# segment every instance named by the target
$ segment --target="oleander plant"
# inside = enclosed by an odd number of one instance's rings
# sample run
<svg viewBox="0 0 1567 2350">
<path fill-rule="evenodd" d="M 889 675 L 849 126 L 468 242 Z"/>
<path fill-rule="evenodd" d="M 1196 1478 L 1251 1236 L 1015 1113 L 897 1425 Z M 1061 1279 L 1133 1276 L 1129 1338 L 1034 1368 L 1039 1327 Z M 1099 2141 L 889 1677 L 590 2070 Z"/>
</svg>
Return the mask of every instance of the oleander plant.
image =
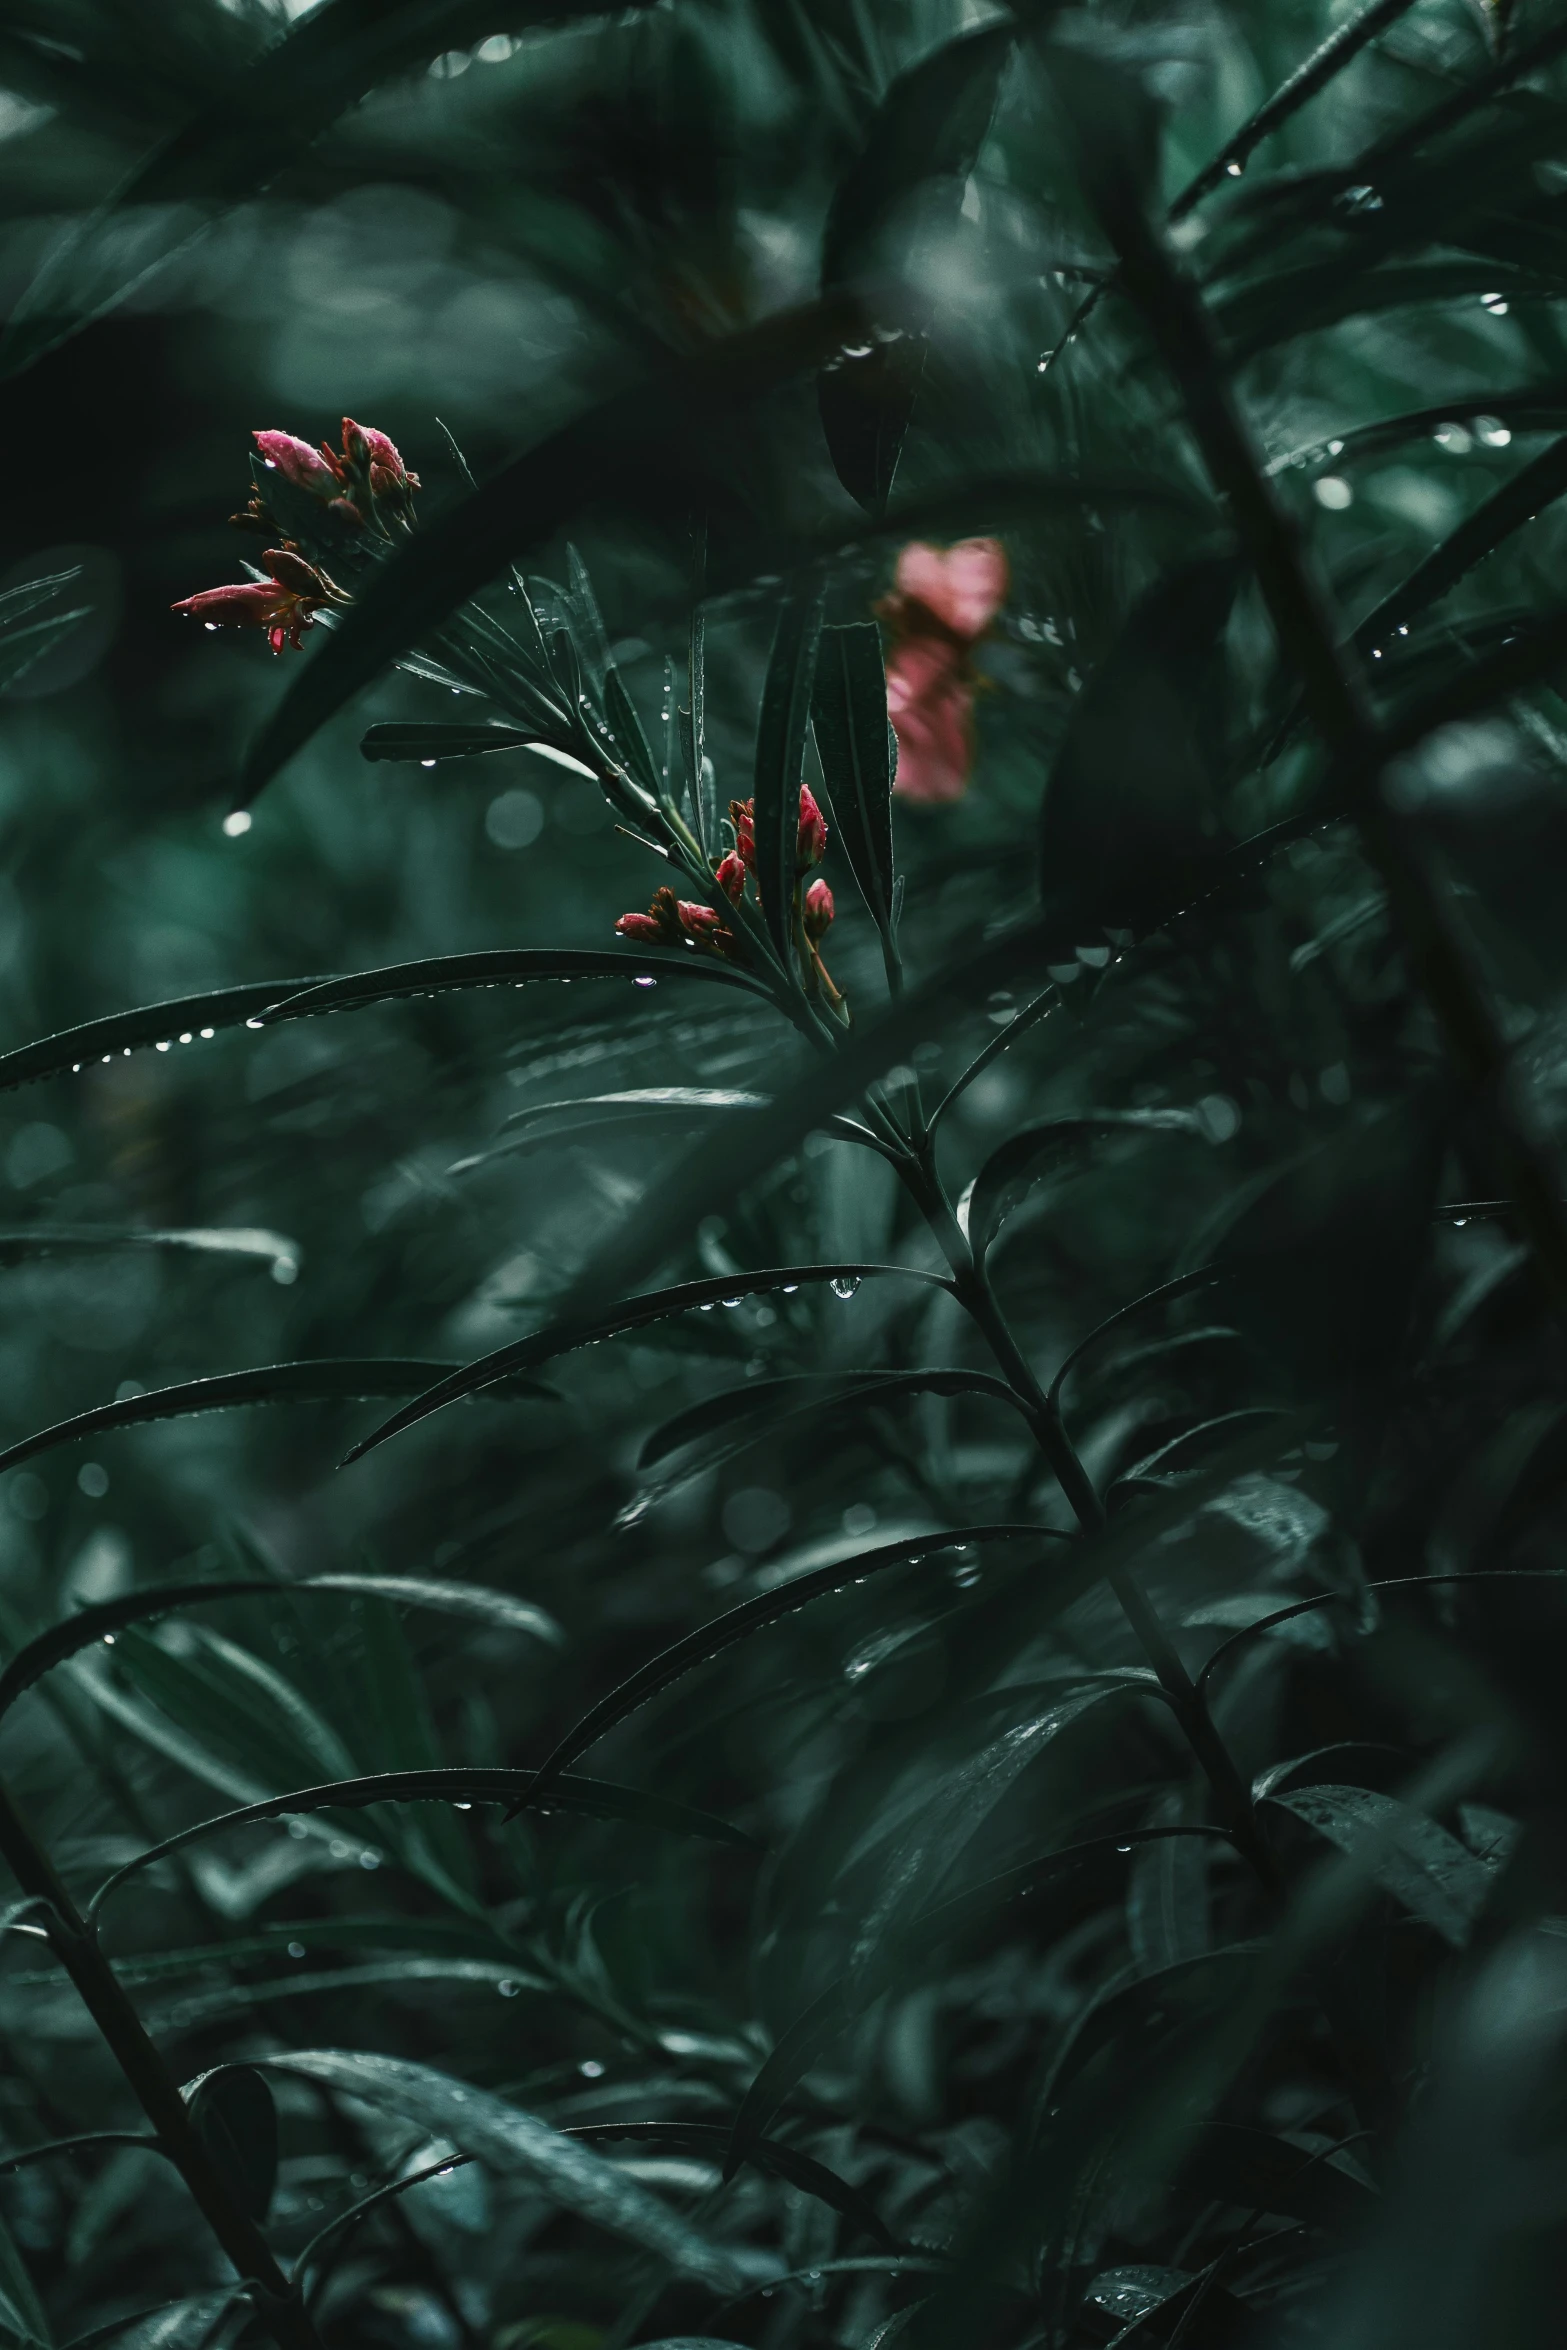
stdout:
<svg viewBox="0 0 1567 2350">
<path fill-rule="evenodd" d="M 12 0 L 0 16 L 0 842 L 0 2344 L 70 2350 L 1550 2350 L 1567 2281 L 1567 306 L 1567 6 L 1553 0 L 158 0 Z"/>
</svg>

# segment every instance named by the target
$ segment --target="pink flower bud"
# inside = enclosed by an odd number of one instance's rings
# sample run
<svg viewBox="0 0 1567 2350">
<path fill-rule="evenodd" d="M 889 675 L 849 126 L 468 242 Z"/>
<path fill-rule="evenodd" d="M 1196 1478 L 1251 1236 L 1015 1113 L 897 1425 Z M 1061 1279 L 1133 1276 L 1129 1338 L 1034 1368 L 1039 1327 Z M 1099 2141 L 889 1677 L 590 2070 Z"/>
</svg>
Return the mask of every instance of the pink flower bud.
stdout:
<svg viewBox="0 0 1567 2350">
<path fill-rule="evenodd" d="M 731 800 L 729 812 L 736 832 L 736 849 L 746 872 L 755 872 L 754 801 L 749 799 L 743 802 Z"/>
<path fill-rule="evenodd" d="M 827 825 L 808 786 L 802 786 L 800 794 L 799 819 L 797 834 L 796 862 L 799 870 L 805 870 L 821 862 L 827 845 Z"/>
<path fill-rule="evenodd" d="M 408 472 L 397 448 L 388 436 L 374 428 L 362 427 L 350 418 L 343 418 L 342 428 L 344 456 L 351 465 L 366 468 L 371 492 L 377 496 L 399 495 L 421 486 L 417 476 Z"/>
<path fill-rule="evenodd" d="M 253 436 L 265 460 L 295 486 L 321 498 L 335 498 L 343 485 L 343 470 L 329 451 L 319 451 L 303 441 L 283 431 L 255 431 Z"/>
<path fill-rule="evenodd" d="M 833 922 L 835 911 L 833 895 L 829 884 L 819 877 L 808 886 L 803 903 L 803 925 L 807 939 L 814 944 L 822 939 Z"/>
<path fill-rule="evenodd" d="M 718 865 L 715 877 L 719 886 L 735 905 L 742 901 L 745 886 L 746 868 L 740 855 L 731 850 Z"/>
<path fill-rule="evenodd" d="M 701 939 L 724 928 L 718 914 L 711 907 L 699 902 L 679 901 L 678 916 L 682 931 L 688 938 Z"/>
<path fill-rule="evenodd" d="M 651 943 L 659 942 L 663 935 L 660 924 L 651 914 L 627 912 L 616 921 L 615 930 L 618 935 Z"/>
</svg>

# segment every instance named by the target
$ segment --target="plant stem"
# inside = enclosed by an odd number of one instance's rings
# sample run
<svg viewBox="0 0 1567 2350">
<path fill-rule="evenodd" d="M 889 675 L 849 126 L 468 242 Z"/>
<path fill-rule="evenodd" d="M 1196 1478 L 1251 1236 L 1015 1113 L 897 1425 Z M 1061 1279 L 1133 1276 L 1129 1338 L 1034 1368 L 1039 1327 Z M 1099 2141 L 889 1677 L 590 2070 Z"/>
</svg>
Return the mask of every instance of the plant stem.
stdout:
<svg viewBox="0 0 1567 2350">
<path fill-rule="evenodd" d="M 279 2267 L 258 2226 L 234 2200 L 196 2133 L 176 2079 L 148 2034 L 134 2006 L 84 1924 L 52 1861 L 28 1828 L 5 1785 L 0 1782 L 0 1852 L 24 1892 L 39 1901 L 50 1944 L 88 2010 L 136 2098 L 236 2272 L 251 2287 L 256 2308 L 281 2350 L 322 2350 L 315 2327 Z"/>
<path fill-rule="evenodd" d="M 1106 1523 L 1104 1505 L 1066 1429 L 1057 1405 L 1048 1397 L 1010 1329 L 979 1260 L 958 1223 L 935 1169 L 932 1148 L 928 1143 L 922 1155 L 904 1167 L 905 1179 L 951 1267 L 957 1297 L 985 1339 L 1086 1537 L 1102 1532 Z M 1176 1720 L 1210 1786 L 1223 1821 L 1267 1892 L 1277 1896 L 1283 1885 L 1278 1865 L 1259 1825 L 1249 1791 L 1155 1607 L 1130 1566 L 1111 1569 L 1105 1578 L 1162 1688 Z"/>
</svg>

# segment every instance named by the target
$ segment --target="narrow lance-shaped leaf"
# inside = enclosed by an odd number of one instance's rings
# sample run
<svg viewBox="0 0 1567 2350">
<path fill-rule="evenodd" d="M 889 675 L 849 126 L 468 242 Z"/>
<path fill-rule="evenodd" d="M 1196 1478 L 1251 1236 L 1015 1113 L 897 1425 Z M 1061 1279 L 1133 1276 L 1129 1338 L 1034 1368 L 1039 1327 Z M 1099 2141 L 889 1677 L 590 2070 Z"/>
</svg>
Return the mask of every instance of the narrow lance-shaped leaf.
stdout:
<svg viewBox="0 0 1567 2350">
<path fill-rule="evenodd" d="M 1349 1855 L 1367 1854 L 1370 1871 L 1384 1888 L 1453 1947 L 1463 1948 L 1490 1890 L 1491 1879 L 1483 1863 L 1424 1812 L 1389 1795 L 1353 1786 L 1315 1785 L 1279 1794 L 1268 1799 L 1298 1816 Z"/>
<path fill-rule="evenodd" d="M 361 756 L 371 762 L 417 762 L 424 765 L 528 747 L 536 738 L 524 729 L 498 724 L 466 726 L 451 724 L 385 724 L 370 727 L 360 742 Z"/>
<path fill-rule="evenodd" d="M 339 2050 L 309 2050 L 268 2058 L 269 2067 L 300 2076 L 391 2111 L 422 2130 L 440 2134 L 501 2173 L 526 2176 L 564 2208 L 593 2223 L 627 2237 L 669 2262 L 675 2270 L 722 2292 L 737 2292 L 748 2279 L 731 2253 L 708 2240 L 643 2187 L 586 2147 L 498 2096 L 425 2066 L 386 2056 Z"/>
<path fill-rule="evenodd" d="M 796 849 L 805 740 L 821 615 L 821 593 L 813 582 L 791 586 L 780 604 L 762 695 L 755 759 L 754 817 L 757 880 L 764 918 L 784 969 L 794 968 L 792 910 L 796 879 Z"/>
<path fill-rule="evenodd" d="M 888 1569 L 916 1563 L 952 1547 L 995 1541 L 1070 1540 L 1053 1529 L 1014 1525 L 983 1525 L 928 1533 L 866 1551 L 802 1575 L 746 1601 L 677 1642 L 637 1670 L 599 1702 L 558 1743 L 537 1773 L 535 1801 L 548 1792 L 558 1773 L 654 1695 L 731 1646 L 821 1597 Z"/>
<path fill-rule="evenodd" d="M 558 1321 L 543 1330 L 491 1353 L 432 1387 L 350 1450 L 345 1465 L 447 1404 L 605 1338 L 629 1332 L 683 1312 L 708 1309 L 748 1297 L 790 1291 L 808 1283 L 833 1285 L 846 1298 L 866 1278 L 903 1278 L 947 1289 L 951 1286 L 944 1276 L 913 1267 L 851 1263 L 773 1268 L 766 1271 L 709 1278 L 633 1298 L 610 1313 Z"/>
<path fill-rule="evenodd" d="M 987 1160 L 966 1196 L 966 1227 L 976 1255 L 983 1258 L 1007 1214 L 1036 1180 L 1085 1160 L 1096 1141 L 1122 1133 L 1180 1133 L 1201 1138 L 1205 1130 L 1195 1112 L 1175 1108 L 1100 1112 L 1046 1121 L 1024 1128 L 997 1147 Z"/>
<path fill-rule="evenodd" d="M 186 1606 L 243 1597 L 292 1595 L 302 1591 L 320 1590 L 404 1600 L 409 1604 L 481 1619 L 499 1628 L 521 1631 L 555 1642 L 564 1637 L 546 1612 L 507 1594 L 476 1586 L 437 1580 L 345 1574 L 282 1581 L 275 1579 L 227 1579 L 144 1587 L 82 1610 L 30 1641 L 0 1670 L 0 1716 L 50 1669 L 114 1634 Z"/>
<path fill-rule="evenodd" d="M 384 1804 L 504 1805 L 513 1810 L 530 1809 L 536 1773 L 526 1769 L 457 1765 L 421 1770 L 389 1771 L 305 1787 L 261 1799 L 184 1828 L 121 1865 L 99 1888 L 88 1907 L 94 1916 L 123 1883 L 180 1849 L 254 1823 L 324 1812 L 356 1811 Z M 649 1792 L 569 1772 L 556 1780 L 549 1793 L 549 1807 L 574 1816 L 615 1821 L 754 1851 L 757 1840 L 721 1817 Z M 344 1938 L 340 1920 L 311 1930 L 331 1941 Z M 398 1931 L 394 1924 L 385 1930 L 394 1942 Z"/>
<path fill-rule="evenodd" d="M 894 844 L 890 804 L 897 753 L 888 715 L 886 680 L 879 631 L 873 621 L 824 628 L 818 650 L 812 702 L 813 731 L 837 835 L 864 900 L 882 938 L 890 970 L 897 969 Z"/>
<path fill-rule="evenodd" d="M 255 2067 L 239 2064 L 221 2067 L 200 2082 L 187 2100 L 192 2124 L 208 2156 L 234 2200 L 257 2224 L 265 2224 L 277 2178 L 279 2145 L 277 2112 L 269 2083 Z"/>
<path fill-rule="evenodd" d="M 872 119 L 862 147 L 835 190 L 823 236 L 821 283 L 824 294 L 868 278 L 891 227 L 923 225 L 906 217 L 924 196 L 924 226 L 957 214 L 963 183 L 974 166 L 991 118 L 1002 73 L 1018 35 L 1014 23 L 990 24 L 946 42 L 895 80 Z M 818 405 L 828 449 L 842 486 L 874 518 L 886 508 L 926 360 L 925 315 L 884 321 L 837 351 L 818 377 Z"/>
<path fill-rule="evenodd" d="M 27 1436 L 0 1450 L 0 1474 L 62 1444 L 124 1427 L 242 1407 L 314 1401 L 402 1396 L 420 1393 L 457 1366 L 422 1360 L 330 1360 L 284 1363 L 248 1371 L 215 1375 L 116 1399 Z M 554 1391 L 537 1382 L 521 1381 L 504 1391 L 543 1400 L 554 1400 Z"/>
</svg>

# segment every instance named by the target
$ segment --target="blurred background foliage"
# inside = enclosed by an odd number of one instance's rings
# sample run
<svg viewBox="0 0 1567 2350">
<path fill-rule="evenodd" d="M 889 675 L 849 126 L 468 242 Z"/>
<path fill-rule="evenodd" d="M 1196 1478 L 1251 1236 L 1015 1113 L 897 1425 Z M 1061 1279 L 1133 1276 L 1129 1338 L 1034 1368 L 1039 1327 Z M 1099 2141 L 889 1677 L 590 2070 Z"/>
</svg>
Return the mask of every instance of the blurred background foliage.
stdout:
<svg viewBox="0 0 1567 2350">
<path fill-rule="evenodd" d="M 657 881 L 594 784 L 520 749 L 441 763 L 369 763 L 369 722 L 453 715 L 446 685 L 388 668 L 225 830 L 248 746 L 296 672 L 255 634 L 205 634 L 169 605 L 223 579 L 253 431 L 389 433 L 422 479 L 422 524 L 673 359 L 796 308 L 823 290 L 823 241 L 926 344 L 890 511 L 835 472 L 809 368 L 710 422 L 707 743 L 723 801 L 750 791 L 777 585 L 820 561 L 832 620 L 864 619 L 900 545 L 989 532 L 1004 541 L 1011 593 L 979 653 L 978 761 L 960 802 L 895 808 L 911 983 L 954 976 L 897 1047 L 928 1107 L 991 1040 L 993 1057 L 953 1103 L 940 1172 L 954 1200 L 1011 1135 L 1088 1118 L 1072 1148 L 1001 1163 L 1016 1205 L 990 1252 L 1006 1313 L 1041 1380 L 1107 1315 L 1175 1276 L 1227 1266 L 1087 1359 L 1067 1415 L 1194 1672 L 1220 1641 L 1276 1610 L 1314 1604 L 1216 1674 L 1216 1717 L 1268 1819 L 1280 1882 L 1258 1891 L 1224 1835 L 1116 1605 L 1098 1582 L 1057 1588 L 1071 1516 L 1004 1393 L 838 1393 L 829 1414 L 798 1407 L 802 1373 L 994 1371 L 953 1296 L 900 1280 L 820 1281 L 665 1320 L 460 1405 L 338 1473 L 389 1406 L 348 1399 L 125 1426 L 33 1456 L 0 1477 L 0 1639 L 147 1585 L 240 1576 L 424 1576 L 491 1595 L 481 1622 L 360 1590 L 234 1600 L 119 1635 L 50 1675 L 5 1727 L 5 1777 L 81 1899 L 146 1846 L 219 1809 L 373 1772 L 526 1767 L 651 1654 L 740 1603 L 872 1547 L 901 1562 L 785 1617 L 616 1731 L 578 1767 L 698 1809 L 693 1836 L 625 1804 L 506 1820 L 474 1795 L 236 1828 L 131 1878 L 105 1944 L 178 2076 L 268 2059 L 282 2161 L 261 2203 L 285 2263 L 357 2199 L 415 2172 L 308 2272 L 327 2342 L 562 2350 L 684 2340 L 867 2350 L 909 2344 L 1374 2343 L 1465 2350 L 1556 2338 L 1563 2190 L 1561 1621 L 1553 1587 L 1371 1585 L 1559 1563 L 1561 1338 L 1508 1210 L 1497 1101 L 1464 1093 L 1076 165 L 1051 44 L 1106 68 L 1158 126 L 1145 194 L 1203 288 L 1281 508 L 1390 722 L 1559 623 L 1566 418 L 1560 11 L 1436 0 L 1370 10 L 1372 36 L 1185 203 L 1194 179 L 1353 12 L 1132 0 L 1070 13 L 965 0 L 675 0 L 610 15 L 475 0 L 12 0 L 0 15 L 1 593 L 67 571 L 74 618 L 0 695 L 0 1046 L 243 982 L 287 983 L 486 948 L 607 946 Z M 0 1096 L 0 1443 L 142 1391 L 255 1366 L 336 1358 L 459 1364 L 544 1323 L 604 1239 L 659 1212 L 695 1128 L 515 1114 L 654 1085 L 774 1091 L 805 1057 L 767 1004 L 717 985 L 632 995 L 620 981 L 392 1003 L 259 1030 L 203 1024 Z M 1514 1048 L 1512 1094 L 1545 1150 L 1567 1112 L 1562 1079 L 1563 708 L 1544 655 L 1394 770 L 1393 803 Z M 105 2141 L 0 2175 L 0 2323 L 19 2341 L 262 2338 L 181 2184 L 146 2146 Z M 633 495 L 561 454 L 568 527 L 514 548 L 543 610 L 570 619 L 568 536 L 593 576 L 609 649 L 656 746 L 669 656 L 683 679 L 694 578 L 689 439 L 654 437 Z M 650 1225 L 648 1279 L 941 1258 L 893 1169 L 813 1122 L 759 1179 L 715 1195 L 686 1228 Z M 140 2125 L 99 2038 L 40 1941 L 6 1934 L 0 2132 L 6 2149 Z M 595 2203 L 384 2075 L 285 2068 L 291 2052 L 349 2049 L 435 2069 L 582 2133 L 603 2162 Z M 858 1034 L 886 989 L 878 938 L 831 843 L 832 962 Z M 735 2112 L 772 2047 L 794 2048 L 759 2156 L 723 2182 Z M 845 186 L 926 59 L 882 192 L 845 229 Z M 1047 952 L 967 996 L 963 962 L 1057 907 Z"/>
</svg>

